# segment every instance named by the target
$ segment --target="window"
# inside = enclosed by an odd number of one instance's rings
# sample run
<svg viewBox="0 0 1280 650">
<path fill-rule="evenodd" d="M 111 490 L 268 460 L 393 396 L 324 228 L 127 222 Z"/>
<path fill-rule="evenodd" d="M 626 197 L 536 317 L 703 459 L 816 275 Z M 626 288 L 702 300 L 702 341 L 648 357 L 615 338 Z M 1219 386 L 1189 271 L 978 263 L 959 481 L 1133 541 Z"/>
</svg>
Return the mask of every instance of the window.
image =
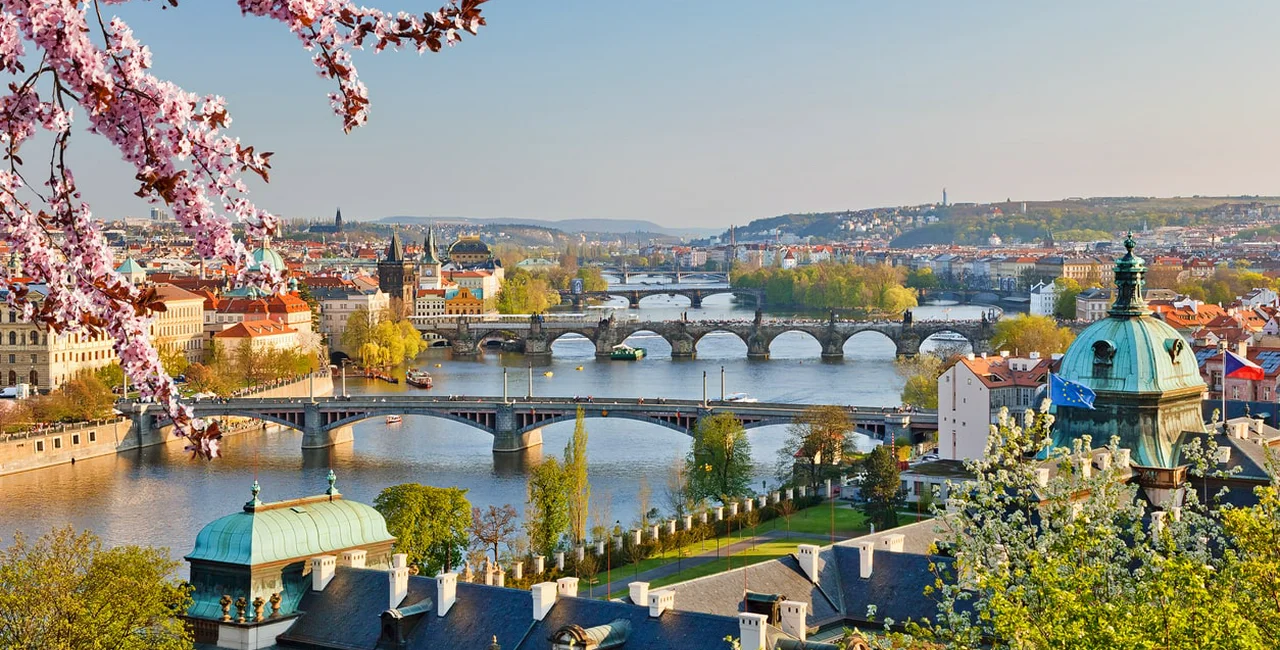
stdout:
<svg viewBox="0 0 1280 650">
<path fill-rule="evenodd" d="M 15 331 L 10 331 L 8 337 L 9 345 L 17 345 L 17 335 Z"/>
<path fill-rule="evenodd" d="M 1270 401 L 1270 395 L 1271 391 L 1269 387 L 1263 387 L 1263 401 Z"/>
<path fill-rule="evenodd" d="M 39 440 L 35 442 L 36 446 L 36 452 L 41 453 L 45 451 L 45 440 Z"/>
<path fill-rule="evenodd" d="M 92 431 L 88 432 L 88 441 L 91 443 L 96 442 L 96 431 Z"/>
<path fill-rule="evenodd" d="M 1232 400 L 1239 400 L 1239 386 L 1232 386 Z"/>
<path fill-rule="evenodd" d="M 62 449 L 62 441 L 61 437 L 54 437 L 53 440 L 53 447 L 56 449 Z"/>
<path fill-rule="evenodd" d="M 72 437 L 72 444 L 75 445 L 79 445 L 80 443 L 80 435 L 78 434 L 73 434 Z"/>
</svg>

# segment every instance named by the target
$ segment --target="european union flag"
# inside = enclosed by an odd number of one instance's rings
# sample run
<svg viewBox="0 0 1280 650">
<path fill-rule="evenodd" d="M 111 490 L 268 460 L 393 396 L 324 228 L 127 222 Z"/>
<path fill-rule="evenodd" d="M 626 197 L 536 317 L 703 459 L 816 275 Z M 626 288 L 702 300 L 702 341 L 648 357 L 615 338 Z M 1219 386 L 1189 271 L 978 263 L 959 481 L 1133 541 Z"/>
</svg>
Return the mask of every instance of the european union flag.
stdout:
<svg viewBox="0 0 1280 650">
<path fill-rule="evenodd" d="M 1095 393 L 1092 389 L 1082 384 L 1061 378 L 1058 374 L 1049 373 L 1049 397 L 1052 404 L 1059 406 L 1094 409 Z"/>
</svg>

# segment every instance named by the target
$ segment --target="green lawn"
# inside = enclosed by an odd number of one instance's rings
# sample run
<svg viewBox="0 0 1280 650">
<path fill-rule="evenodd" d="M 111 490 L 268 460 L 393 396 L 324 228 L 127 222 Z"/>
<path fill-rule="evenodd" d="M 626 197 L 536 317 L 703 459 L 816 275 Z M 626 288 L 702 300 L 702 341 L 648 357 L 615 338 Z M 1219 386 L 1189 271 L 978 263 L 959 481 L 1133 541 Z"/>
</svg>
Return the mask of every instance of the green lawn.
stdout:
<svg viewBox="0 0 1280 650">
<path fill-rule="evenodd" d="M 789 531 L 796 539 L 809 537 L 808 541 L 792 541 L 791 544 L 807 543 L 830 544 L 831 521 L 834 513 L 835 533 L 841 539 L 864 534 L 869 531 L 863 514 L 846 503 L 837 503 L 833 512 L 830 504 L 826 503 L 796 512 L 790 517 Z M 641 572 L 676 561 L 680 558 L 698 555 L 716 549 L 716 539 L 711 539 L 687 545 L 679 549 L 674 549 L 641 561 L 638 568 L 631 563 L 613 570 L 631 573 Z M 746 528 L 740 531 L 735 529 L 731 534 L 720 538 L 720 544 L 729 544 L 772 531 L 788 531 L 788 522 L 783 518 L 779 517 L 758 525 L 754 529 Z"/>
<path fill-rule="evenodd" d="M 799 544 L 811 544 L 822 545 L 827 543 L 827 538 L 798 536 L 789 539 L 763 542 L 751 548 L 737 552 L 731 557 L 724 557 L 682 570 L 668 577 L 652 581 L 650 587 L 655 588 L 717 573 L 785 556 L 794 553 Z M 629 565 L 626 570 L 615 569 L 612 577 L 615 588 L 611 596 L 617 598 L 628 594 L 626 583 L 634 574 Z M 606 576 L 602 573 L 597 578 L 597 584 L 604 582 Z"/>
</svg>

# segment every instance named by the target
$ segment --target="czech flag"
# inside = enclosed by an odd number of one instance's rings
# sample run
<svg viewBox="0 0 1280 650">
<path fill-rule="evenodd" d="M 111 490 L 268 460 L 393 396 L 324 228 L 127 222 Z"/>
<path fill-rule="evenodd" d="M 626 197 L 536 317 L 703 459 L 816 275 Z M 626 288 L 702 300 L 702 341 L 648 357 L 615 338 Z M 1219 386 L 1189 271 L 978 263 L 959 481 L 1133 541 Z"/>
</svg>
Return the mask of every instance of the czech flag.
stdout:
<svg viewBox="0 0 1280 650">
<path fill-rule="evenodd" d="M 1252 380 L 1256 381 L 1265 379 L 1265 372 L 1263 368 L 1245 358 L 1229 351 L 1225 352 L 1225 377 L 1232 378 Z"/>
</svg>

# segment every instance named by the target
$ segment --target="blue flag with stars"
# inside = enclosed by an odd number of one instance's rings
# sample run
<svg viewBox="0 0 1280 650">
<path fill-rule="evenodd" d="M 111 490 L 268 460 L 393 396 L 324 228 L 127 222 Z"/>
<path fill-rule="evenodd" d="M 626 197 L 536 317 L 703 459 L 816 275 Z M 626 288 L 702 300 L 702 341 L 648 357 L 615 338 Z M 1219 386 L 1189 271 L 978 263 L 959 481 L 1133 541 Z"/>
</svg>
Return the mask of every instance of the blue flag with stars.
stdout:
<svg viewBox="0 0 1280 650">
<path fill-rule="evenodd" d="M 1079 383 L 1064 379 L 1057 374 L 1049 373 L 1049 397 L 1052 404 L 1059 406 L 1094 409 L 1095 393 L 1091 388 Z"/>
</svg>

